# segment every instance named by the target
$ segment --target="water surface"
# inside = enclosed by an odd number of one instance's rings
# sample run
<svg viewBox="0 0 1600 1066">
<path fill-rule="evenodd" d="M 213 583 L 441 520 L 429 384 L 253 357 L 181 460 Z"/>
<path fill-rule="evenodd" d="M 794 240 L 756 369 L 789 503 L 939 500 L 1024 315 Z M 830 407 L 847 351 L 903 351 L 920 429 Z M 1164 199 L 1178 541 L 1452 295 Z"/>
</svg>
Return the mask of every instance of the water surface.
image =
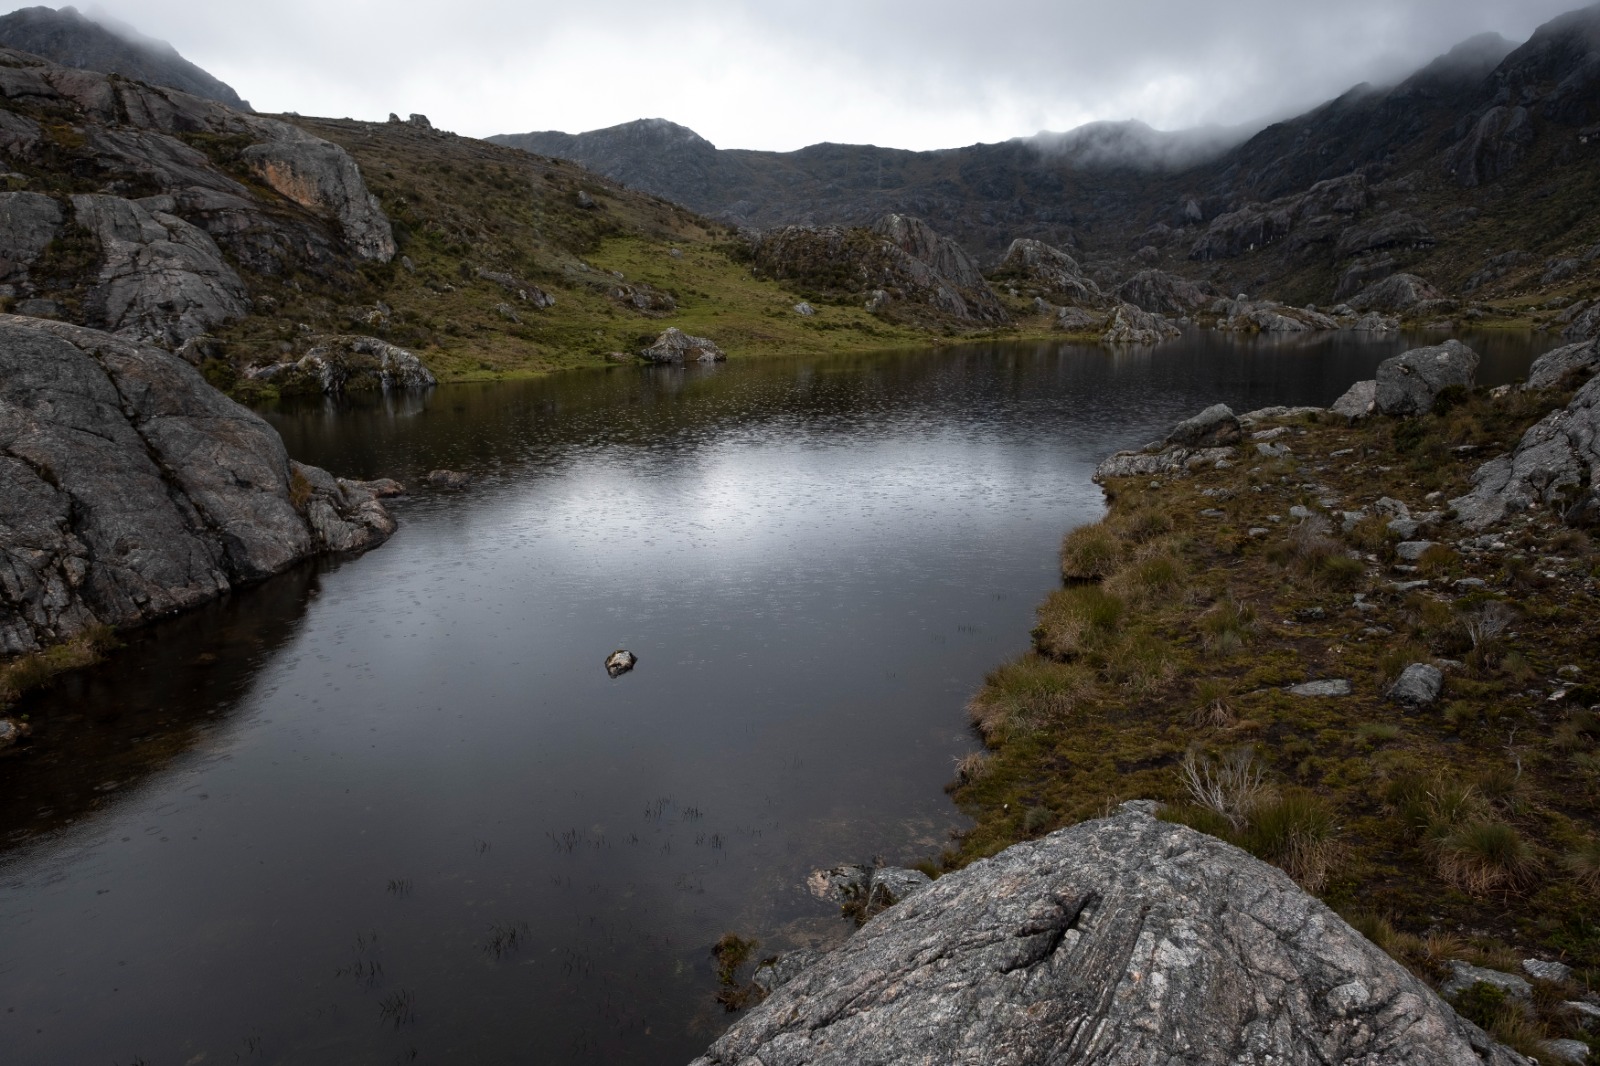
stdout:
<svg viewBox="0 0 1600 1066">
<path fill-rule="evenodd" d="M 359 558 L 307 566 L 208 608 L 132 635 L 124 652 L 25 705 L 40 727 L 29 751 L 0 762 L 0 1052 L 5 1063 L 684 1062 L 728 1021 L 713 1002 L 708 946 L 729 929 L 761 938 L 764 951 L 839 938 L 847 927 L 802 887 L 807 870 L 840 862 L 934 856 L 963 821 L 942 792 L 956 758 L 974 748 L 962 707 L 988 670 L 1025 646 L 1034 606 L 1054 582 L 1060 534 L 1102 509 L 1090 472 L 1107 452 L 1143 443 L 1205 405 L 1327 404 L 1405 342 L 1336 336 L 1283 344 L 1201 334 L 1150 351 L 1012 344 L 675 370 L 632 367 L 339 406 L 318 402 L 268 411 L 295 456 L 348 476 L 419 478 L 437 466 L 469 470 L 477 480 L 463 493 L 419 493 L 396 506 L 402 529 L 385 547 Z M 1479 341 L 1485 383 L 1513 380 L 1548 342 L 1507 334 Z M 600 664 L 618 646 L 640 656 L 634 673 L 610 681 Z"/>
</svg>

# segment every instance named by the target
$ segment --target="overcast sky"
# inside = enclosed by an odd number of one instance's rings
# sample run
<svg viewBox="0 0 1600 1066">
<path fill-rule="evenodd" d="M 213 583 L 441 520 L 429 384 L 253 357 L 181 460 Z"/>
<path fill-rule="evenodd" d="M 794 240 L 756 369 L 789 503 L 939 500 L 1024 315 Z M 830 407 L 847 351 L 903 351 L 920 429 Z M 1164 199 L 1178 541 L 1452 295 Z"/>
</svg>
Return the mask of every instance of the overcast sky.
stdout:
<svg viewBox="0 0 1600 1066">
<path fill-rule="evenodd" d="M 1316 104 L 1359 82 L 1394 80 L 1471 35 L 1494 30 L 1519 43 L 1547 19 L 1580 5 L 1579 0 L 1038 0 L 690 2 L 564 0 L 280 0 L 199 4 L 191 0 L 104 0 L 79 4 L 162 39 L 233 87 L 259 110 L 382 120 L 389 113 L 426 112 L 437 126 L 472 136 L 551 129 L 578 132 L 644 117 L 664 117 L 691 127 L 721 147 L 787 150 L 826 140 L 928 150 L 1068 128 L 1093 120 L 1138 118 L 1161 129 L 1264 122 Z"/>
</svg>

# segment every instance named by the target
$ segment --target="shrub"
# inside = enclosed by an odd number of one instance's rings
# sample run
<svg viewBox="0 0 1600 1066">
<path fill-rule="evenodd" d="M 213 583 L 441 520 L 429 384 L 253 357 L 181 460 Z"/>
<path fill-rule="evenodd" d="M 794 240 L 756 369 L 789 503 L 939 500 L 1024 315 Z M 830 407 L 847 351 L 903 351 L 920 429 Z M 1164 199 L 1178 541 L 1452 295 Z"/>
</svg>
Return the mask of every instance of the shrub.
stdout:
<svg viewBox="0 0 1600 1066">
<path fill-rule="evenodd" d="M 1115 572 L 1120 560 L 1121 550 L 1116 538 L 1102 522 L 1073 530 L 1064 538 L 1061 551 L 1062 573 L 1065 580 L 1072 581 L 1099 581 Z"/>
<path fill-rule="evenodd" d="M 1514 828 L 1502 822 L 1488 821 L 1471 821 L 1455 829 L 1439 841 L 1439 872 L 1446 880 L 1474 894 L 1481 894 L 1495 888 L 1517 888 L 1538 866 L 1533 853 Z"/>
<path fill-rule="evenodd" d="M 1208 677 L 1198 680 L 1195 685 L 1194 704 L 1189 716 L 1190 724 L 1199 727 L 1225 728 L 1234 724 L 1237 720 L 1228 700 L 1228 687 L 1220 680 Z"/>
<path fill-rule="evenodd" d="M 1248 643 L 1256 625 L 1256 615 L 1254 609 L 1247 604 L 1241 604 L 1230 596 L 1220 601 L 1202 616 L 1199 623 L 1202 646 L 1207 653 L 1217 657 L 1223 657 L 1236 653 Z"/>
<path fill-rule="evenodd" d="M 1220 815 L 1236 830 L 1242 827 L 1255 807 L 1270 795 L 1270 790 L 1264 781 L 1264 768 L 1256 763 L 1253 750 L 1240 747 L 1214 762 L 1208 757 L 1201 757 L 1192 749 L 1186 754 L 1180 769 L 1182 781 L 1195 805 Z"/>
<path fill-rule="evenodd" d="M 1600 892 L 1600 841 L 1588 841 L 1564 854 L 1561 861 L 1564 869 L 1582 888 L 1591 893 Z"/>
<path fill-rule="evenodd" d="M 1331 811 L 1320 798 L 1308 792 L 1296 791 L 1256 804 L 1250 813 L 1243 841 L 1245 848 L 1261 858 L 1280 866 L 1306 890 L 1315 893 L 1325 885 L 1335 852 L 1335 827 Z"/>
<path fill-rule="evenodd" d="M 1096 643 L 1117 630 L 1125 608 L 1121 598 L 1097 585 L 1078 585 L 1054 591 L 1038 611 L 1038 625 L 1034 631 L 1035 645 L 1041 653 L 1062 660 L 1070 660 L 1082 654 Z"/>
</svg>

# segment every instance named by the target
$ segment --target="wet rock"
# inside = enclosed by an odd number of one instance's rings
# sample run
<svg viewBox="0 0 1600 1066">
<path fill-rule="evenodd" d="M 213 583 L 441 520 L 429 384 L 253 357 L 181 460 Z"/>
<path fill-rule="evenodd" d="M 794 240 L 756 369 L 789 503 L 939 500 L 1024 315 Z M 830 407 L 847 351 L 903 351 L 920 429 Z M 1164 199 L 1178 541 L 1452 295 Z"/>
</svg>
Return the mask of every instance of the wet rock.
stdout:
<svg viewBox="0 0 1600 1066">
<path fill-rule="evenodd" d="M 1365 418 L 1376 409 L 1377 380 L 1370 380 L 1356 383 L 1331 405 L 1330 412 L 1353 421 Z"/>
<path fill-rule="evenodd" d="M 1527 430 L 1511 455 L 1498 457 L 1481 466 L 1475 474 L 1471 492 L 1450 502 L 1463 526 L 1474 531 L 1486 529 L 1537 504 L 1558 509 L 1574 526 L 1594 521 L 1585 517 L 1600 477 L 1600 375 L 1581 388 L 1567 408 L 1551 413 Z"/>
<path fill-rule="evenodd" d="M 1313 681 L 1289 687 L 1290 694 L 1303 697 L 1345 697 L 1350 695 L 1352 691 L 1351 681 L 1343 679 Z"/>
<path fill-rule="evenodd" d="M 173 354 L 106 333 L 56 322 L 0 315 L 0 655 L 31 651 L 71 637 L 96 623 L 124 627 L 202 603 L 242 584 L 270 576 L 318 552 L 356 550 L 382 543 L 394 524 L 375 499 L 345 489 L 322 471 L 290 463 L 280 438 L 265 421 L 212 388 L 193 367 Z"/>
<path fill-rule="evenodd" d="M 1417 348 L 1383 361 L 1377 369 L 1376 407 L 1381 413 L 1392 415 L 1414 415 L 1428 412 L 1439 394 L 1445 389 L 1453 386 L 1469 390 L 1473 385 L 1479 358 L 1471 348 L 1454 339 L 1440 345 Z"/>
<path fill-rule="evenodd" d="M 681 365 L 686 362 L 711 363 L 726 360 L 726 354 L 711 340 L 686 334 L 674 326 L 662 332 L 651 346 L 640 351 L 639 356 L 648 362 L 660 364 Z"/>
<path fill-rule="evenodd" d="M 1587 341 L 1561 347 L 1538 357 L 1529 368 L 1525 388 L 1530 389 L 1552 388 L 1562 384 L 1581 385 L 1600 370 L 1600 341 Z"/>
<path fill-rule="evenodd" d="M 610 654 L 605 661 L 604 666 L 609 677 L 614 678 L 632 670 L 638 661 L 634 654 L 626 650 L 619 649 Z"/>
<path fill-rule="evenodd" d="M 1391 701 L 1414 707 L 1428 707 L 1437 700 L 1442 687 L 1443 675 L 1435 666 L 1417 663 L 1408 665 L 1386 694 Z"/>
<path fill-rule="evenodd" d="M 1215 404 L 1196 415 L 1177 424 L 1167 436 L 1166 443 L 1198 448 L 1213 448 L 1236 443 L 1241 439 L 1242 433 L 1239 420 L 1226 404 Z"/>
<path fill-rule="evenodd" d="M 1502 992 L 1509 999 L 1525 1002 L 1532 1001 L 1532 987 L 1527 980 L 1517 975 L 1480 967 L 1456 960 L 1448 962 L 1450 975 L 1440 988 L 1446 997 L 1455 997 L 1478 984 L 1485 984 Z"/>
<path fill-rule="evenodd" d="M 1390 276 L 1373 284 L 1349 301 L 1350 308 L 1358 312 L 1404 312 L 1413 310 L 1419 305 L 1442 299 L 1442 293 L 1432 285 L 1416 275 L 1403 273 Z"/>
<path fill-rule="evenodd" d="M 771 1065 L 868 1062 L 893 1066 L 933 1062 L 1229 1063 L 1246 1061 L 1407 1063 L 1413 1066 L 1509 1066 L 1524 1061 L 1451 1012 L 1430 989 L 1276 869 L 1215 838 L 1131 810 L 1012 848 L 950 875 L 881 914 L 841 946 L 806 967 L 713 1043 L 694 1066 Z"/>
<path fill-rule="evenodd" d="M 823 957 L 824 953 L 808 949 L 800 949 L 784 953 L 757 965 L 751 980 L 765 998 L 803 972 L 806 968 Z"/>
<path fill-rule="evenodd" d="M 463 472 L 445 469 L 437 469 L 430 472 L 425 479 L 429 485 L 435 488 L 450 490 L 460 490 L 471 484 L 472 476 Z"/>
</svg>

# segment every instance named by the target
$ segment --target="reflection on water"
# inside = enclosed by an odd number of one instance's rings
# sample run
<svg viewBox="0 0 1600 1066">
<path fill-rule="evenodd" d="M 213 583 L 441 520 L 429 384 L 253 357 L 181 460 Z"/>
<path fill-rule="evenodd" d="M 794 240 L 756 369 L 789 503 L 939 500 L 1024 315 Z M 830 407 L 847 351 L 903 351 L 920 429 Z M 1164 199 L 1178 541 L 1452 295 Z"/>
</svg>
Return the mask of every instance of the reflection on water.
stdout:
<svg viewBox="0 0 1600 1066">
<path fill-rule="evenodd" d="M 1144 442 L 1203 405 L 1326 404 L 1404 342 L 1330 337 L 1275 344 L 1202 334 L 1150 351 L 1014 345 L 674 370 L 627 367 L 518 384 L 449 388 L 349 406 L 286 405 L 269 413 L 297 457 L 350 476 L 419 477 L 437 466 L 473 472 L 472 488 L 402 501 L 400 534 L 374 554 L 294 572 L 208 609 L 136 634 L 122 653 L 23 707 L 40 726 L 31 750 L 0 765 L 0 1042 L 6 1062 L 127 1062 L 686 1061 L 727 1021 L 711 1003 L 708 945 L 729 929 L 760 936 L 766 950 L 842 936 L 842 922 L 802 888 L 810 867 L 875 856 L 904 861 L 934 853 L 960 821 L 940 789 L 971 742 L 961 708 L 986 671 L 1025 643 L 1033 606 L 1054 580 L 1059 534 L 1102 506 L 1088 475 L 1104 453 Z M 1513 380 L 1542 342 L 1506 335 L 1486 345 L 1482 381 Z M 635 672 L 609 681 L 600 663 L 617 646 L 640 656 Z"/>
</svg>

